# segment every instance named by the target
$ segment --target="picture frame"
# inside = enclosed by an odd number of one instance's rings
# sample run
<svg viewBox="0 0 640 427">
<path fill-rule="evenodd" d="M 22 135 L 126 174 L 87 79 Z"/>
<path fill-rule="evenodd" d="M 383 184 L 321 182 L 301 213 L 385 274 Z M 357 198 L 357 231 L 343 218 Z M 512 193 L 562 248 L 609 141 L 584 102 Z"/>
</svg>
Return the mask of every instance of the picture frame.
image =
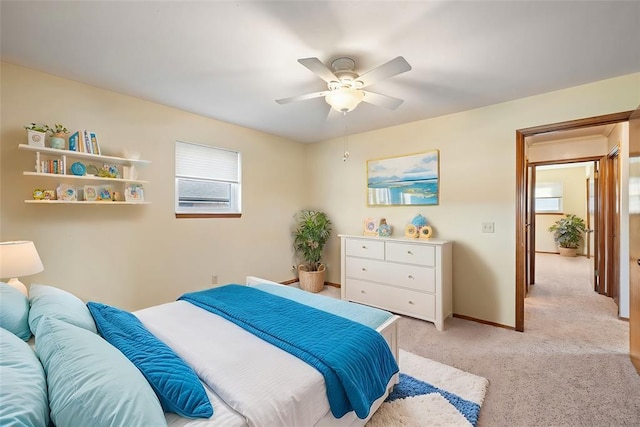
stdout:
<svg viewBox="0 0 640 427">
<path fill-rule="evenodd" d="M 377 236 L 378 234 L 378 220 L 373 218 L 368 217 L 363 219 L 363 235 L 368 236 Z"/>
<path fill-rule="evenodd" d="M 83 197 L 85 201 L 97 201 L 98 199 L 98 195 L 100 191 L 100 186 L 92 185 L 84 185 L 83 192 Z"/>
<path fill-rule="evenodd" d="M 440 197 L 439 190 L 439 150 L 432 150 L 426 152 L 402 156 L 369 160 L 367 162 L 367 206 L 401 206 L 438 205 Z"/>
<path fill-rule="evenodd" d="M 125 186 L 124 197 L 126 202 L 144 202 L 144 193 L 142 184 L 126 183 Z"/>
</svg>

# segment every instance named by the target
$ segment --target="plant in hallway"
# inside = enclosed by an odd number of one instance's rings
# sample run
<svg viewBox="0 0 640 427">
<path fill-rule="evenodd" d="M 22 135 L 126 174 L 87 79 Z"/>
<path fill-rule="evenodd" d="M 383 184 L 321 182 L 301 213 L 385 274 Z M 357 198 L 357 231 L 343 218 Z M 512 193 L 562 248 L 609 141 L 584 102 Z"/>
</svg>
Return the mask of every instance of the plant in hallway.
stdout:
<svg viewBox="0 0 640 427">
<path fill-rule="evenodd" d="M 319 292 L 324 287 L 325 266 L 321 263 L 324 247 L 331 235 L 331 222 L 323 211 L 303 210 L 296 215 L 297 223 L 297 227 L 293 234 L 294 240 L 294 248 L 296 252 L 302 258 L 303 263 L 298 266 L 300 285 L 301 288 L 312 292 Z"/>
<path fill-rule="evenodd" d="M 553 225 L 549 227 L 548 231 L 553 233 L 554 240 L 559 247 L 560 254 L 564 256 L 576 256 L 576 252 L 586 230 L 587 232 L 584 220 L 576 215 L 572 214 L 567 214 L 565 217 L 558 220 Z"/>
</svg>

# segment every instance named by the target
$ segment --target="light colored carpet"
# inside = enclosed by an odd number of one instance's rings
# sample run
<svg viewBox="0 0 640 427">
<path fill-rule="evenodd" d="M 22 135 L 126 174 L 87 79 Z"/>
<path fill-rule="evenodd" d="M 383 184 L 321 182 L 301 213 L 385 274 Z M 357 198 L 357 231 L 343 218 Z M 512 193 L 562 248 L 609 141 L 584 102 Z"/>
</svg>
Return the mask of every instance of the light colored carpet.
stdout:
<svg viewBox="0 0 640 427">
<path fill-rule="evenodd" d="M 399 363 L 401 372 L 400 382 L 367 424 L 367 427 L 378 427 L 401 426 L 407 427 L 422 426 L 472 426 L 476 424 L 488 383 L 486 379 L 428 359 L 400 350 Z"/>
<path fill-rule="evenodd" d="M 478 426 L 640 426 L 640 378 L 628 358 L 628 323 L 617 318 L 617 308 L 611 299 L 594 293 L 589 282 L 589 260 L 583 257 L 569 259 L 549 254 L 538 254 L 537 259 L 537 280 L 525 302 L 525 332 L 521 333 L 457 318 L 450 318 L 445 323 L 445 331 L 439 333 L 431 324 L 410 318 L 401 318 L 399 346 L 403 349 L 487 378 L 490 384 L 480 415 Z"/>
</svg>

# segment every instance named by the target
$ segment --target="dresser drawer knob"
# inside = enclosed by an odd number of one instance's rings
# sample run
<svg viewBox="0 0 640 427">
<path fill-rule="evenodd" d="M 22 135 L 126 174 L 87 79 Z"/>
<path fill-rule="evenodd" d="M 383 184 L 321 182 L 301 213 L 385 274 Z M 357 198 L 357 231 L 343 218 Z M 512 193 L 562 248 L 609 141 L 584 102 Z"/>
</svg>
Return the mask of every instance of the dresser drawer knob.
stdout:
<svg viewBox="0 0 640 427">
<path fill-rule="evenodd" d="M 408 275 L 408 279 L 413 279 L 415 278 L 411 275 Z"/>
<path fill-rule="evenodd" d="M 363 290 L 361 290 L 361 294 L 365 294 L 367 293 Z"/>
<path fill-rule="evenodd" d="M 413 255 L 413 253 L 409 250 L 406 252 L 410 255 Z"/>
<path fill-rule="evenodd" d="M 414 302 L 410 300 L 410 301 L 407 302 L 411 305 L 414 305 Z"/>
<path fill-rule="evenodd" d="M 366 268 L 365 269 L 363 266 L 362 271 L 367 271 Z"/>
<path fill-rule="evenodd" d="M 364 245 L 363 244 L 362 249 L 366 249 L 368 248 Z"/>
</svg>

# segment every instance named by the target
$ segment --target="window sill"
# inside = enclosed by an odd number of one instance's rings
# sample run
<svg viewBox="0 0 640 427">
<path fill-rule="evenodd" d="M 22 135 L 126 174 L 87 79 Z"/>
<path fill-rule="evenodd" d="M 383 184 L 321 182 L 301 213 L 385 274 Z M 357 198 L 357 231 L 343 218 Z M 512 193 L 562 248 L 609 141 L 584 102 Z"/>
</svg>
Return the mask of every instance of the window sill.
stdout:
<svg viewBox="0 0 640 427">
<path fill-rule="evenodd" d="M 240 213 L 176 213 L 175 216 L 177 219 L 188 218 L 241 218 L 242 214 Z"/>
</svg>

